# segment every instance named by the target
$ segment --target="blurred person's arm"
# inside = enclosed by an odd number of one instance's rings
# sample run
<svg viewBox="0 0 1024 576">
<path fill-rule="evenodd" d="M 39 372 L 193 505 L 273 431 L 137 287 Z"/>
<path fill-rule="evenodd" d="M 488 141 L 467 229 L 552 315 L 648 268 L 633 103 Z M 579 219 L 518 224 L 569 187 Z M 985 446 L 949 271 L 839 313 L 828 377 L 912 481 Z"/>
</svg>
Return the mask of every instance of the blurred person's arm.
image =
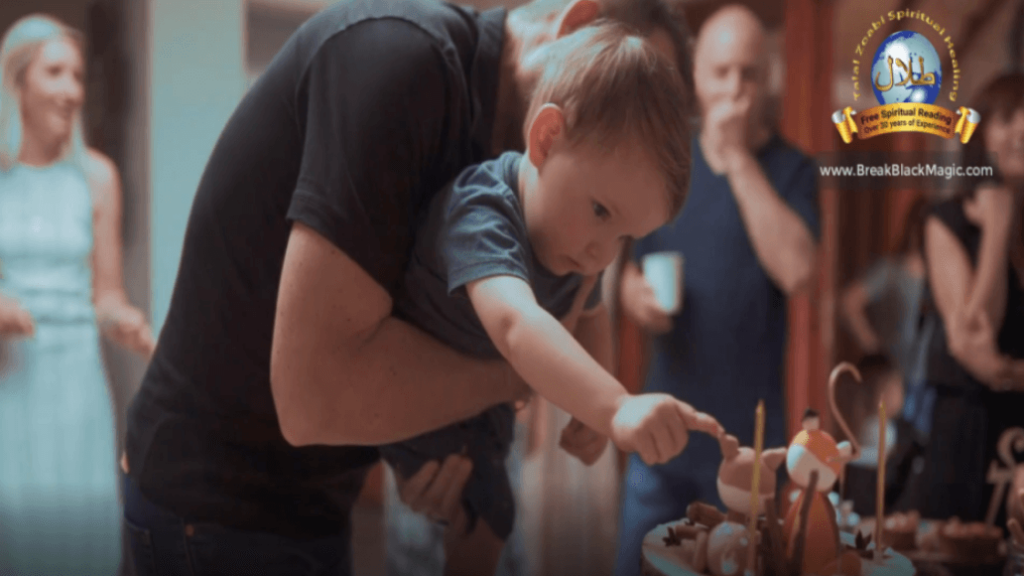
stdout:
<svg viewBox="0 0 1024 576">
<path fill-rule="evenodd" d="M 387 291 L 346 254 L 308 227 L 295 223 L 289 240 L 283 267 L 275 321 L 271 367 L 272 390 L 283 433 L 291 444 L 376 445 L 399 441 L 473 416 L 494 405 L 518 399 L 527 390 L 504 361 L 477 360 L 450 348 L 415 327 L 391 316 L 393 302 Z"/>
<path fill-rule="evenodd" d="M 805 221 L 775 190 L 753 155 L 745 149 L 734 153 L 727 163 L 727 176 L 755 253 L 766 272 L 788 296 L 808 288 L 813 275 L 816 257 L 816 243 Z"/>
<path fill-rule="evenodd" d="M 989 185 L 978 188 L 973 198 L 964 201 L 964 210 L 969 219 L 982 230 L 977 261 L 977 269 L 973 271 L 963 303 L 963 315 L 967 318 L 984 313 L 996 334 L 1000 331 L 1004 319 L 1008 288 L 1009 254 L 1009 245 L 1014 215 L 1018 213 L 1014 194 L 1006 188 Z"/>
<path fill-rule="evenodd" d="M 93 298 L 98 324 L 103 335 L 120 346 L 149 358 L 155 345 L 149 325 L 144 313 L 130 303 L 124 288 L 121 227 L 122 213 L 122 191 L 116 167 L 107 157 L 90 149 L 87 158 L 87 177 L 93 197 L 93 220 L 94 236 L 93 259 Z"/>
<path fill-rule="evenodd" d="M 885 283 L 889 282 L 891 265 L 886 259 L 882 259 L 874 265 L 862 276 L 853 281 L 843 292 L 841 302 L 841 308 L 843 317 L 862 350 L 868 353 L 878 352 L 881 348 L 881 342 L 868 317 L 867 310 L 872 301 L 877 298 Z"/>
<path fill-rule="evenodd" d="M 851 284 L 844 292 L 842 298 L 842 311 L 845 319 L 860 348 L 867 353 L 874 353 L 880 350 L 880 340 L 870 323 L 866 311 L 869 301 L 866 288 L 862 281 L 858 280 Z"/>
<path fill-rule="evenodd" d="M 928 263 L 928 281 L 939 313 L 944 323 L 949 353 L 965 369 L 981 382 L 993 388 L 1001 387 L 1014 369 L 1010 359 L 999 352 L 994 328 L 985 315 L 967 316 L 966 305 L 975 274 L 966 251 L 951 230 L 936 217 L 928 217 L 925 226 L 925 253 Z"/>
<path fill-rule="evenodd" d="M 724 101 L 715 106 L 705 117 L 701 143 L 712 169 L 727 177 L 756 256 L 768 275 L 782 291 L 791 296 L 809 286 L 815 268 L 816 244 L 811 230 L 805 220 L 812 211 L 816 224 L 817 204 L 816 183 L 814 171 L 805 166 L 790 185 L 793 189 L 784 191 L 785 199 L 773 186 L 758 163 L 747 141 L 749 117 L 753 101 L 749 96 L 736 100 Z M 803 215 L 789 202 L 800 202 Z"/>
</svg>

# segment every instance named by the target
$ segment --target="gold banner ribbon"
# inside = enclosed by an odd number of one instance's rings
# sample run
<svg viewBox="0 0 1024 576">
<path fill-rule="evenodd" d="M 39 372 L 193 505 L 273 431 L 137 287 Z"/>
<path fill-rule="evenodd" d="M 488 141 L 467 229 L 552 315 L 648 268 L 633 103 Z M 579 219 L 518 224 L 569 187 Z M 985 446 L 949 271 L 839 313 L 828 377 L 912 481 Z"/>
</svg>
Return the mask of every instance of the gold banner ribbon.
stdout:
<svg viewBox="0 0 1024 576">
<path fill-rule="evenodd" d="M 903 132 L 921 132 L 950 139 L 959 133 L 961 142 L 967 144 L 981 120 L 980 114 L 971 108 L 961 107 L 955 112 L 935 105 L 919 103 L 897 103 L 874 107 L 859 113 L 849 107 L 836 111 L 831 117 L 845 144 L 852 142 L 853 134 L 857 134 L 861 140 L 884 134 Z"/>
</svg>

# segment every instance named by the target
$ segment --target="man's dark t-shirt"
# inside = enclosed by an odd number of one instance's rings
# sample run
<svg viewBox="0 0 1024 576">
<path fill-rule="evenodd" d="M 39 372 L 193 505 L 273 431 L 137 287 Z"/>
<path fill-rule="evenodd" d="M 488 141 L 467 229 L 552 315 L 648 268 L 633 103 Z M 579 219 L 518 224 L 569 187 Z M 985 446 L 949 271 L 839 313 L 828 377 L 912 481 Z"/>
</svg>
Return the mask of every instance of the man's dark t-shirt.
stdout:
<svg viewBox="0 0 1024 576">
<path fill-rule="evenodd" d="M 127 449 L 132 475 L 146 497 L 187 519 L 311 539 L 345 531 L 349 512 L 369 466 L 379 458 L 375 447 L 292 447 L 282 437 L 271 394 L 269 372 L 274 315 L 284 254 L 292 222 L 308 225 L 344 251 L 395 296 L 410 252 L 416 215 L 461 169 L 489 158 L 506 11 L 477 12 L 452 6 L 419 1 L 347 0 L 323 11 L 298 30 L 238 106 L 217 143 L 195 196 L 169 312 L 155 355 L 129 411 Z"/>
</svg>

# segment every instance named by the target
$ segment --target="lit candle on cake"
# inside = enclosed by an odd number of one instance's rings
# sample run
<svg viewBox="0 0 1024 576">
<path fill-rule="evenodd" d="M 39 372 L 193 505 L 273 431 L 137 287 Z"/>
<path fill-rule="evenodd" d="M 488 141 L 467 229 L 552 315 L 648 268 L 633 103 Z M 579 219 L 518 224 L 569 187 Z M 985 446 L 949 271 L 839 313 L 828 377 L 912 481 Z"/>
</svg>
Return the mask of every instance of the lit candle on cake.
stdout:
<svg viewBox="0 0 1024 576">
<path fill-rule="evenodd" d="M 748 531 L 749 537 L 747 561 L 746 565 L 748 573 L 756 573 L 756 563 L 757 523 L 760 507 L 760 467 L 763 448 L 763 441 L 765 421 L 765 414 L 764 401 L 760 400 L 756 410 L 755 427 L 753 473 L 751 490 L 750 513 L 748 523 Z"/>
<path fill-rule="evenodd" d="M 886 417 L 884 405 L 884 401 L 880 401 L 879 405 L 878 424 L 878 441 L 876 503 L 875 548 L 875 557 L 880 561 L 883 550 L 882 539 L 884 520 L 885 469 L 886 451 Z"/>
</svg>

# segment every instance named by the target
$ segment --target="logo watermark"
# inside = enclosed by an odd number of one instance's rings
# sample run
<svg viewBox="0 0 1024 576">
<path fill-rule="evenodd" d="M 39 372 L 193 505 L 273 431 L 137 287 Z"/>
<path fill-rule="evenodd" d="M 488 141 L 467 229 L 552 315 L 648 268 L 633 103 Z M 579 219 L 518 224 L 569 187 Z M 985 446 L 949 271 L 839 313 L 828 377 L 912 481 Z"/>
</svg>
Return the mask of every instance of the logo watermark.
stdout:
<svg viewBox="0 0 1024 576">
<path fill-rule="evenodd" d="M 856 48 L 853 63 L 854 102 L 862 97 L 861 68 L 865 68 L 869 74 L 868 83 L 879 105 L 859 113 L 850 106 L 835 112 L 831 118 L 845 143 L 850 144 L 855 134 L 862 140 L 885 134 L 904 132 L 921 132 L 949 139 L 959 136 L 959 140 L 966 145 L 981 119 L 977 111 L 963 106 L 954 111 L 936 105 L 943 82 L 943 61 L 935 47 L 923 33 L 905 30 L 890 33 L 879 45 L 870 63 L 860 61 L 865 55 L 869 40 L 876 32 L 881 32 L 888 22 L 899 22 L 905 19 L 919 20 L 936 33 L 948 54 L 951 71 L 949 101 L 955 102 L 959 88 L 960 70 L 951 36 L 945 36 L 945 27 L 921 11 L 890 11 L 873 22 Z"/>
</svg>

